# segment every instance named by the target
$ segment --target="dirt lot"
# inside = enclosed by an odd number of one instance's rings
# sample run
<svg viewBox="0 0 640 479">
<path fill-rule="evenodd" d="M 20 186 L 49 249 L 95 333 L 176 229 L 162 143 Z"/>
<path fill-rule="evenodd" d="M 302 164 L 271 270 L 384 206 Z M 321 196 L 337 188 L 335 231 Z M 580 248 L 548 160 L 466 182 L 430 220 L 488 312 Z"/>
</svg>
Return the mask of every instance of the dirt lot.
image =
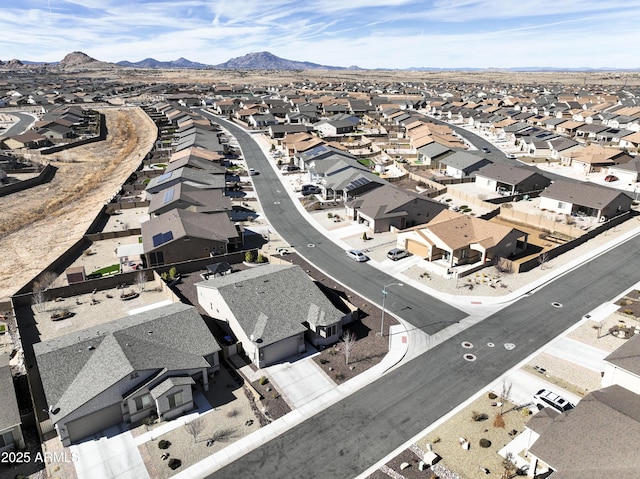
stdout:
<svg viewBox="0 0 640 479">
<path fill-rule="evenodd" d="M 137 167 L 156 139 L 156 128 L 151 119 L 138 108 L 101 110 L 105 114 L 108 131 L 107 140 L 70 149 L 42 159 L 51 162 L 59 169 L 51 182 L 3 198 L 0 213 L 0 249 L 3 253 L 0 259 L 0 301 L 9 297 L 40 272 L 81 237 L 99 212 L 103 204 L 109 200 Z"/>
</svg>

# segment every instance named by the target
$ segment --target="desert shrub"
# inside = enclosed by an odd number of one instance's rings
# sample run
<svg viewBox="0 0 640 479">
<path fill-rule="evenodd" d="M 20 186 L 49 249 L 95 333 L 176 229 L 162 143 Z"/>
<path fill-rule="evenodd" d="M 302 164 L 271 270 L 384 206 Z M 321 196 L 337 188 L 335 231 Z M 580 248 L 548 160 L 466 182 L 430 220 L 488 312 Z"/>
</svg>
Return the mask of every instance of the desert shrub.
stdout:
<svg viewBox="0 0 640 479">
<path fill-rule="evenodd" d="M 260 385 L 264 385 L 268 383 L 269 381 L 267 377 L 265 376 L 261 376 L 259 379 L 259 383 Z"/>
<path fill-rule="evenodd" d="M 434 445 L 435 444 L 436 444 L 440 442 L 441 440 L 442 439 L 438 436 L 432 441 Z"/>
<path fill-rule="evenodd" d="M 259 263 L 266 263 L 268 261 L 266 257 L 261 254 L 259 254 L 256 259 L 256 262 Z"/>
<path fill-rule="evenodd" d="M 473 411 L 472 413 L 472 417 L 473 421 L 480 422 L 478 421 L 483 421 L 488 419 L 488 415 L 484 413 L 481 413 L 477 411 Z"/>
<path fill-rule="evenodd" d="M 245 252 L 245 261 L 249 263 L 254 262 L 254 257 L 255 259 L 254 252 L 250 251 L 246 251 L 248 252 Z"/>
<path fill-rule="evenodd" d="M 226 416 L 230 418 L 235 417 L 239 414 L 239 411 L 236 409 L 232 409 L 226 413 Z"/>
<path fill-rule="evenodd" d="M 522 409 L 521 412 L 523 416 L 529 416 L 531 413 L 530 409 L 525 407 L 525 408 Z"/>
<path fill-rule="evenodd" d="M 495 393 L 491 392 L 488 393 L 488 397 L 490 400 L 494 400 L 498 397 L 497 396 Z"/>
<path fill-rule="evenodd" d="M 483 438 L 479 440 L 479 446 L 482 448 L 488 448 L 492 445 L 491 441 L 485 438 Z"/>
<path fill-rule="evenodd" d="M 326 364 L 329 363 L 329 360 L 325 358 L 322 358 L 318 361 L 322 364 Z"/>
<path fill-rule="evenodd" d="M 335 376 L 336 381 L 341 381 L 345 379 L 345 378 L 344 374 L 340 373 L 337 373 Z"/>
<path fill-rule="evenodd" d="M 333 218 L 333 214 L 332 212 L 328 212 L 327 214 L 327 218 L 329 218 L 329 219 Z"/>
<path fill-rule="evenodd" d="M 176 458 L 171 458 L 168 463 L 168 467 L 173 470 L 174 470 L 180 467 L 181 465 L 181 460 Z"/>
<path fill-rule="evenodd" d="M 171 444 L 171 442 L 163 439 L 158 442 L 158 448 L 161 449 L 168 449 Z"/>
</svg>

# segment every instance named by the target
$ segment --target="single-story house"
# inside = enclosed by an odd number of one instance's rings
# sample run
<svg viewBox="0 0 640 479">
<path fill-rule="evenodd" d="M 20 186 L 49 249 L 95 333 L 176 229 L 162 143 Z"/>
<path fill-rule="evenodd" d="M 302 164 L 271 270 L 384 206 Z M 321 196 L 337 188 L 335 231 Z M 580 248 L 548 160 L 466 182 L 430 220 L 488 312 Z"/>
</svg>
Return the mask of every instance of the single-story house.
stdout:
<svg viewBox="0 0 640 479">
<path fill-rule="evenodd" d="M 232 211 L 231 199 L 225 193 L 223 189 L 205 189 L 199 188 L 188 183 L 178 183 L 169 187 L 157 194 L 151 195 L 148 211 L 151 216 L 157 216 L 166 213 L 175 208 L 184 209 L 195 212 L 203 213 L 222 212 L 228 212 Z"/>
<path fill-rule="evenodd" d="M 540 173 L 521 167 L 512 166 L 507 164 L 491 164 L 483 167 L 476 172 L 475 185 L 481 188 L 507 195 L 538 191 L 543 189 L 550 185 L 551 181 Z"/>
<path fill-rule="evenodd" d="M 438 161 L 440 170 L 444 170 L 446 175 L 456 178 L 463 178 L 471 176 L 477 171 L 484 166 L 492 163 L 490 160 L 464 151 L 456 151 L 456 152 Z"/>
<path fill-rule="evenodd" d="M 397 232 L 397 246 L 425 259 L 430 262 L 444 261 L 447 267 L 453 267 L 458 265 L 479 263 L 488 265 L 496 258 L 503 257 L 507 258 L 515 255 L 518 251 L 526 249 L 528 234 L 513 228 L 449 210 L 444 210 L 427 223 Z"/>
<path fill-rule="evenodd" d="M 344 312 L 337 308 L 307 274 L 298 265 L 277 265 L 267 264 L 261 266 L 209 279 L 196 284 L 198 302 L 210 317 L 226 322 L 236 337 L 241 342 L 245 352 L 255 365 L 261 368 L 277 362 L 306 350 L 305 339 L 317 347 L 337 342 L 341 336 L 343 325 L 357 318 L 357 311 Z"/>
<path fill-rule="evenodd" d="M 122 422 L 135 423 L 153 415 L 165 419 L 172 419 L 194 408 L 192 388 L 197 381 L 208 391 L 210 375 L 219 369 L 219 346 L 195 307 L 179 303 L 174 303 L 35 344 L 34 351 L 47 402 L 50 418 L 63 444 L 67 446 Z"/>
<path fill-rule="evenodd" d="M 605 366 L 602 379 L 602 386 L 606 387 L 613 384 L 617 384 L 640 395 L 640 334 L 636 334 L 604 358 Z"/>
<path fill-rule="evenodd" d="M 582 214 L 602 220 L 606 218 L 611 218 L 630 210 L 633 200 L 629 195 L 618 190 L 589 183 L 582 183 L 556 180 L 540 194 L 539 208 L 570 215 Z"/>
<path fill-rule="evenodd" d="M 237 250 L 242 245 L 242 239 L 238 229 L 230 219 L 226 212 L 215 212 L 207 213 L 195 212 L 183 209 L 174 209 L 154 217 L 141 224 L 141 231 L 144 250 L 148 266 L 156 266 L 212 256 Z"/>
<path fill-rule="evenodd" d="M 608 148 L 597 145 L 589 145 L 579 150 L 570 152 L 568 155 L 560 157 L 562 166 L 570 166 L 578 170 L 586 173 L 599 172 L 604 168 L 619 164 L 623 164 L 633 159 L 631 155 L 621 150 L 613 148 Z"/>
<path fill-rule="evenodd" d="M 348 200 L 345 205 L 346 215 L 351 220 L 366 224 L 373 233 L 379 233 L 388 231 L 393 228 L 402 229 L 427 222 L 443 210 L 448 209 L 447 205 L 425 196 L 403 190 L 389 184 L 384 184 L 365 193 Z"/>
<path fill-rule="evenodd" d="M 614 165 L 607 167 L 607 173 L 616 176 L 621 182 L 634 183 L 640 181 L 640 157 L 634 157 L 633 159 L 625 163 Z"/>
<path fill-rule="evenodd" d="M 25 447 L 25 442 L 21 426 L 22 422 L 17 402 L 13 379 L 9 364 L 9 353 L 0 353 L 0 452 L 10 451 L 14 449 L 21 449 Z"/>
<path fill-rule="evenodd" d="M 208 171 L 187 167 L 183 167 L 177 169 L 165 172 L 162 175 L 152 178 L 146 186 L 145 191 L 148 197 L 158 193 L 180 183 L 186 183 L 197 188 L 210 189 L 215 188 L 224 190 L 226 185 L 225 174 L 213 174 Z"/>
<path fill-rule="evenodd" d="M 435 141 L 417 148 L 417 157 L 420 162 L 427 165 L 436 164 L 441 160 L 453 154 L 455 152 L 447 147 Z"/>
<path fill-rule="evenodd" d="M 640 468 L 640 457 L 637 453 L 637 444 L 640 439 L 640 395 L 617 384 L 590 392 L 574 408 L 561 414 L 545 408 L 530 419 L 524 432 L 526 448 L 530 462 L 527 477 L 551 477 L 559 479 L 609 478 L 624 479 L 636 479 Z"/>
</svg>

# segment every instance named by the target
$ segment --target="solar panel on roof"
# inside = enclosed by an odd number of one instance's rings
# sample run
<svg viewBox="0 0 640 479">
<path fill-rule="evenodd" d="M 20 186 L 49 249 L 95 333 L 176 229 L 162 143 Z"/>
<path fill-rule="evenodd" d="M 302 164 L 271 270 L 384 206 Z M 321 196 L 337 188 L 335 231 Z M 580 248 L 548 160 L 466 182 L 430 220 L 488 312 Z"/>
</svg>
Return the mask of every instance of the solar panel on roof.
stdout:
<svg viewBox="0 0 640 479">
<path fill-rule="evenodd" d="M 164 192 L 163 203 L 164 204 L 166 204 L 172 201 L 173 201 L 174 195 L 174 189 L 172 188 Z"/>
<path fill-rule="evenodd" d="M 153 247 L 157 247 L 169 241 L 173 240 L 173 235 L 172 231 L 168 231 L 170 232 L 161 233 L 157 234 L 152 237 Z"/>
<path fill-rule="evenodd" d="M 160 183 L 166 181 L 170 178 L 171 178 L 173 172 L 169 172 L 163 174 L 157 178 L 157 182 Z"/>
</svg>

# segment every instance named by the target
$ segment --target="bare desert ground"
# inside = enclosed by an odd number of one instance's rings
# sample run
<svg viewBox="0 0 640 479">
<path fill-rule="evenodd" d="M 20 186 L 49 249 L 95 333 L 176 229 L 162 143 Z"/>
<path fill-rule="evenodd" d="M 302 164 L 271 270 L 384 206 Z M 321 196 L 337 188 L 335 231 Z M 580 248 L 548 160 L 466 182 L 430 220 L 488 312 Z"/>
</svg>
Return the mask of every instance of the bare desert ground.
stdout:
<svg viewBox="0 0 640 479">
<path fill-rule="evenodd" d="M 0 265 L 0 301 L 9 297 L 40 272 L 81 237 L 104 205 L 114 195 L 151 149 L 157 135 L 156 125 L 140 108 L 106 109 L 100 111 L 105 115 L 108 132 L 107 140 L 73 148 L 41 159 L 51 162 L 59 169 L 51 182 L 3 198 L 0 210 Z"/>
</svg>

